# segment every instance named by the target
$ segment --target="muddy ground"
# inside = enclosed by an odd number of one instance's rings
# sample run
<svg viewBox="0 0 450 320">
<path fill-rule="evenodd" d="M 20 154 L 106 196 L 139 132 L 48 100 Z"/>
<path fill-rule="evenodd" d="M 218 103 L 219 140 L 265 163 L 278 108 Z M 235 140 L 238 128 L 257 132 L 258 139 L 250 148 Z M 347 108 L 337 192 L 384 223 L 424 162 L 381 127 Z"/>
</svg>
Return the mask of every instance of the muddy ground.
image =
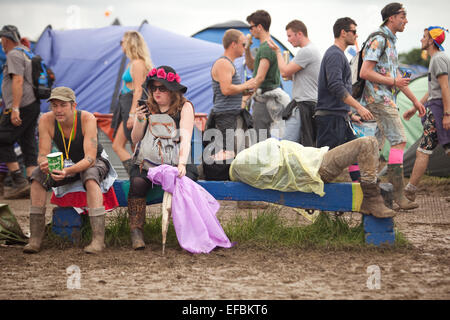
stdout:
<svg viewBox="0 0 450 320">
<path fill-rule="evenodd" d="M 145 250 L 136 252 L 126 247 L 107 248 L 102 255 L 87 255 L 78 246 L 61 249 L 44 247 L 40 254 L 24 255 L 21 246 L 0 246 L 0 299 L 170 299 L 259 299 L 295 299 L 450 299 L 450 204 L 447 200 L 449 185 L 432 191 L 424 190 L 418 198 L 420 208 L 410 212 L 400 212 L 395 219 L 396 226 L 412 244 L 410 249 L 383 250 L 379 249 L 322 250 L 274 249 L 256 249 L 241 243 L 230 249 L 219 249 L 207 254 L 193 255 L 179 248 L 168 248 L 163 257 L 160 243 L 151 243 Z M 0 202 L 9 204 L 24 232 L 29 233 L 28 216 L 29 200 L 1 200 Z M 221 202 L 222 206 L 218 216 L 221 221 L 239 212 L 235 202 Z M 368 267 L 374 265 L 380 268 L 380 288 L 369 278 Z M 283 213 L 301 223 L 310 223 L 287 207 Z M 71 266 L 79 267 L 79 288 L 77 288 L 77 275 L 67 273 Z M 158 214 L 158 206 L 148 206 L 148 214 Z M 51 221 L 51 210 L 47 209 L 47 221 Z M 373 288 L 368 289 L 368 279 Z"/>
</svg>

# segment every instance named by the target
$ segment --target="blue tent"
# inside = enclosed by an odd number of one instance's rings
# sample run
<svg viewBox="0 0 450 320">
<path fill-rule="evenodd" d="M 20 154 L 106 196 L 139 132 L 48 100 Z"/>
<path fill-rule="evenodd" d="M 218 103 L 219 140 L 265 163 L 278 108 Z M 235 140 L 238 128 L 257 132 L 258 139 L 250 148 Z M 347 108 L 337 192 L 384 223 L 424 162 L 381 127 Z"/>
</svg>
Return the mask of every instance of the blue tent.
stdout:
<svg viewBox="0 0 450 320">
<path fill-rule="evenodd" d="M 79 108 L 90 112 L 109 113 L 113 110 L 120 86 L 120 78 L 127 62 L 120 45 L 120 41 L 124 33 L 129 30 L 139 30 L 145 39 L 150 50 L 152 60 L 155 66 L 164 65 L 171 65 L 180 75 L 182 84 L 188 87 L 186 97 L 193 102 L 196 112 L 208 113 L 212 106 L 213 95 L 211 87 L 210 69 L 214 60 L 224 52 L 222 46 L 209 42 L 180 35 L 155 27 L 145 22 L 139 27 L 129 27 L 114 25 L 97 29 L 85 29 L 58 31 L 53 30 L 50 26 L 46 28 L 36 44 L 35 52 L 41 55 L 57 76 L 55 86 L 69 86 L 76 92 Z M 41 103 L 41 112 L 48 112 L 48 103 Z"/>
<path fill-rule="evenodd" d="M 236 20 L 226 22 L 213 25 L 202 30 L 192 35 L 192 37 L 215 43 L 222 45 L 222 39 L 226 30 L 231 28 L 239 30 L 245 35 L 250 34 L 249 28 L 249 24 Z M 236 69 L 241 74 L 241 79 L 248 79 L 252 77 L 252 72 L 246 68 L 244 68 L 245 59 L 243 57 L 235 60 Z M 281 81 L 282 87 L 290 96 L 292 91 L 292 81 L 284 81 L 282 78 Z M 271 35 L 272 40 L 279 46 L 282 51 L 288 51 L 291 60 L 293 56 L 289 49 L 284 46 L 279 40 L 272 36 Z M 255 52 L 260 45 L 259 39 L 253 39 L 253 43 L 251 47 L 254 55 Z"/>
</svg>

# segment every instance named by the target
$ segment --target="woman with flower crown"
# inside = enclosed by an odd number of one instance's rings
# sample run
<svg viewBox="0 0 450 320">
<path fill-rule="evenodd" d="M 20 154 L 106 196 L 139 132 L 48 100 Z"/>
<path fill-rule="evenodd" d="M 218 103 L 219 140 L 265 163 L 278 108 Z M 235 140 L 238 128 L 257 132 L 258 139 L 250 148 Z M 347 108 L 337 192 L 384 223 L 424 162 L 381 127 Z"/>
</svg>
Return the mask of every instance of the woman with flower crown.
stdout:
<svg viewBox="0 0 450 320">
<path fill-rule="evenodd" d="M 118 101 L 117 107 L 114 111 L 111 127 L 114 128 L 114 137 L 112 147 L 114 151 L 122 162 L 125 169 L 129 176 L 131 165 L 131 156 L 125 147 L 128 141 L 133 145 L 131 138 L 131 130 L 134 123 L 136 110 L 138 105 L 138 101 L 142 95 L 142 85 L 145 80 L 147 74 L 152 67 L 152 62 L 150 56 L 149 50 L 143 37 L 138 31 L 126 31 L 120 43 L 123 51 L 129 60 L 129 63 L 122 76 L 123 84 Z"/>
<path fill-rule="evenodd" d="M 193 180 L 197 180 L 198 174 L 195 164 L 189 163 L 192 135 L 194 123 L 194 105 L 182 95 L 188 90 L 181 82 L 181 78 L 171 66 L 161 66 L 150 70 L 143 85 L 143 89 L 147 94 L 148 98 L 145 104 L 137 107 L 135 120 L 131 134 L 132 142 L 137 145 L 133 158 L 134 162 L 130 171 L 130 187 L 128 197 L 128 207 L 132 245 L 134 250 L 146 248 L 143 237 L 143 226 L 145 221 L 146 203 L 146 196 L 148 191 L 154 184 L 147 178 L 148 168 L 168 162 L 166 161 L 157 162 L 146 159 L 142 161 L 150 146 L 146 139 L 146 133 L 152 140 L 153 125 L 162 124 L 167 127 L 167 121 L 163 121 L 164 115 L 175 124 L 177 131 L 177 138 L 172 141 L 176 146 L 176 160 L 167 164 L 177 166 L 179 177 L 187 176 Z"/>
</svg>

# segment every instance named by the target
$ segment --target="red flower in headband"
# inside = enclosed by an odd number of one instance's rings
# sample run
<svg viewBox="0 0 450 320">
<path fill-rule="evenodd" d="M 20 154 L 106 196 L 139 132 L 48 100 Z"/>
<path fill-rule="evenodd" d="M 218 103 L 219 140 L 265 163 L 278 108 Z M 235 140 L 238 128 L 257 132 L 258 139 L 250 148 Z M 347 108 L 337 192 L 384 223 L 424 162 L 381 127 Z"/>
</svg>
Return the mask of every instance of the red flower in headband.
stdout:
<svg viewBox="0 0 450 320">
<path fill-rule="evenodd" d="M 157 77 L 161 79 L 166 79 L 166 73 L 164 69 L 162 68 L 161 68 L 157 70 Z"/>
<path fill-rule="evenodd" d="M 156 68 L 154 68 L 149 72 L 148 76 L 152 77 L 153 76 L 157 73 L 157 72 Z"/>
<path fill-rule="evenodd" d="M 172 82 L 175 80 L 175 74 L 171 72 L 170 72 L 168 73 L 167 74 L 167 81 Z"/>
<path fill-rule="evenodd" d="M 177 74 L 175 74 L 175 81 L 178 83 L 182 82 L 181 81 L 181 79 L 179 75 Z"/>
</svg>

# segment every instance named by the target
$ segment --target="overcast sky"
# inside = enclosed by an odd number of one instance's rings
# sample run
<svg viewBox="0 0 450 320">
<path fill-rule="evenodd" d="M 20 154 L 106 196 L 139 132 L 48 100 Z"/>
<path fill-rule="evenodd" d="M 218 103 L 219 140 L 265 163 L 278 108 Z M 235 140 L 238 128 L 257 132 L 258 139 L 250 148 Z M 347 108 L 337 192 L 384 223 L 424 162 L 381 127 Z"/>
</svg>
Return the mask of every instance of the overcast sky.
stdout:
<svg viewBox="0 0 450 320">
<path fill-rule="evenodd" d="M 370 32 L 377 28 L 381 22 L 381 9 L 390 1 L 365 0 L 245 0 L 119 0 L 0 0 L 0 20 L 2 25 L 7 24 L 16 25 L 23 36 L 36 40 L 47 25 L 51 25 L 56 30 L 72 28 L 96 28 L 110 25 L 117 17 L 122 25 L 137 26 L 144 20 L 158 27 L 189 36 L 202 29 L 214 24 L 231 20 L 246 21 L 247 16 L 260 8 L 269 12 L 272 18 L 271 34 L 276 37 L 295 53 L 295 51 L 286 40 L 285 27 L 288 22 L 294 19 L 300 19 L 306 24 L 310 38 L 317 46 L 322 53 L 333 43 L 332 27 L 337 18 L 348 16 L 354 19 L 358 25 L 359 43 L 363 42 Z M 450 0 L 407 0 L 402 2 L 407 9 L 409 22 L 404 32 L 397 34 L 399 40 L 397 47 L 399 52 L 405 52 L 420 46 L 420 40 L 424 28 L 431 25 L 439 25 L 450 28 Z M 448 39 L 443 47 L 450 48 Z"/>
</svg>

